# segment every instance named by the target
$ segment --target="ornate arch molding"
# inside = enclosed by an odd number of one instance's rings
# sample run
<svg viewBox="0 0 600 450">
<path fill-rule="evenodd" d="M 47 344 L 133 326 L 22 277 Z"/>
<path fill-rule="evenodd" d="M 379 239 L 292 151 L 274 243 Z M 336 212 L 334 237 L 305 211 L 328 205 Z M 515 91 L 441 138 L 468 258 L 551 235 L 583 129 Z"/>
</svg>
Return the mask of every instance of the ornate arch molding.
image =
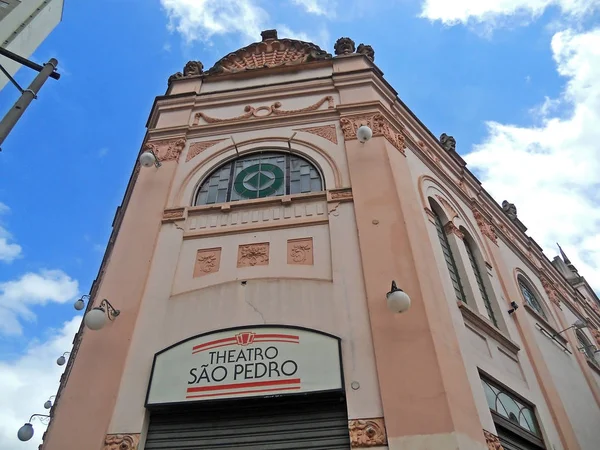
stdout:
<svg viewBox="0 0 600 450">
<path fill-rule="evenodd" d="M 189 171 L 181 182 L 173 201 L 174 206 L 183 205 L 187 206 L 191 205 L 195 194 L 202 181 L 214 171 L 217 167 L 238 156 L 249 154 L 266 147 L 270 150 L 288 153 L 288 136 L 284 137 L 269 137 L 250 139 L 244 141 L 236 142 L 238 153 L 236 153 L 236 147 L 231 140 L 229 144 L 202 159 L 198 158 L 197 164 L 190 166 Z M 321 148 L 309 142 L 295 138 L 292 142 L 292 152 L 310 161 L 321 173 L 325 187 L 329 189 L 342 187 L 342 176 L 339 168 L 331 156 Z"/>
<path fill-rule="evenodd" d="M 550 303 L 553 299 L 548 298 L 544 289 L 541 276 L 539 279 L 541 285 L 542 283 L 542 289 L 539 289 L 535 282 L 533 280 L 531 276 L 527 274 L 524 270 L 516 266 L 513 270 L 513 277 L 516 284 L 517 290 L 520 298 L 522 299 L 523 296 L 519 284 L 519 276 L 523 279 L 528 288 L 532 290 L 539 300 L 543 309 L 547 316 L 546 320 L 548 320 L 551 316 L 553 320 L 556 320 L 553 313 Z M 521 303 L 526 303 L 523 299 Z"/>
<path fill-rule="evenodd" d="M 425 211 L 429 216 L 432 212 L 429 206 L 429 197 L 438 205 L 454 228 L 460 233 L 459 229 L 463 227 L 479 249 L 485 261 L 490 261 L 490 256 L 486 247 L 479 236 L 464 210 L 454 199 L 450 192 L 434 178 L 428 175 L 422 175 L 418 181 L 418 186 L 420 198 Z"/>
</svg>

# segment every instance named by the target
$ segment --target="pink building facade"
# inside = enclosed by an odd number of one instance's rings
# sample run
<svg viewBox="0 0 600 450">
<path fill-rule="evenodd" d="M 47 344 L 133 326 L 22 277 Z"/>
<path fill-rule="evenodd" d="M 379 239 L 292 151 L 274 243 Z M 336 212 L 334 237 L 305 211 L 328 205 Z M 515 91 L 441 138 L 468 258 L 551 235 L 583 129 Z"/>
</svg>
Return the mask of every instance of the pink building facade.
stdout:
<svg viewBox="0 0 600 450">
<path fill-rule="evenodd" d="M 183 72 L 171 76 L 167 93 L 155 100 L 141 152 L 152 151 L 161 166 L 135 167 L 97 279 L 92 288 L 88 311 L 106 299 L 121 312 L 98 332 L 81 327 L 61 384 L 42 447 L 46 450 L 95 450 L 247 448 L 252 449 L 348 449 L 352 448 L 464 450 L 507 449 L 590 450 L 600 449 L 600 369 L 593 352 L 600 343 L 600 301 L 564 255 L 550 262 L 526 232 L 511 203 L 497 204 L 468 170 L 451 136 L 435 137 L 401 101 L 375 64 L 373 48 L 339 38 L 333 56 L 310 43 L 278 38 L 275 30 L 266 30 L 259 41 L 224 57 L 206 72 L 200 62 L 188 62 Z M 411 307 L 401 314 L 389 310 L 385 299 L 393 280 L 411 298 Z M 360 125 L 368 125 L 373 138 L 361 143 L 356 136 Z"/>
</svg>

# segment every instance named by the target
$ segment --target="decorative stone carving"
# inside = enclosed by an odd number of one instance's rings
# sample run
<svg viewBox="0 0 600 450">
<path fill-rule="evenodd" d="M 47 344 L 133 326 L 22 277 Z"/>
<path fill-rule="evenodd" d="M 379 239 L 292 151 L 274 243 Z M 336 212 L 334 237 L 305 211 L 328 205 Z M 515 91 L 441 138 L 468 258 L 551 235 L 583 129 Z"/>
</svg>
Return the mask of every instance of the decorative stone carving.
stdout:
<svg viewBox="0 0 600 450">
<path fill-rule="evenodd" d="M 371 45 L 367 45 L 360 43 L 357 48 L 356 53 L 362 54 L 364 55 L 371 60 L 374 61 L 375 53 L 373 48 Z"/>
<path fill-rule="evenodd" d="M 596 329 L 592 328 L 590 328 L 591 333 L 594 338 L 596 341 L 598 347 L 600 348 L 600 331 Z"/>
<path fill-rule="evenodd" d="M 329 199 L 332 201 L 349 201 L 353 199 L 353 196 L 351 188 L 341 188 L 343 189 L 330 190 L 328 194 L 329 194 Z"/>
<path fill-rule="evenodd" d="M 323 50 L 314 44 L 292 39 L 278 39 L 276 30 L 266 30 L 261 33 L 262 41 L 251 44 L 227 55 L 219 60 L 206 74 L 211 76 L 221 74 L 233 73 L 250 70 L 298 64 L 311 61 L 331 59 L 332 55 Z"/>
<path fill-rule="evenodd" d="M 314 265 L 313 250 L 313 240 L 311 236 L 310 238 L 305 238 L 288 240 L 287 245 L 288 250 L 287 261 L 288 264 L 299 265 Z"/>
<path fill-rule="evenodd" d="M 194 278 L 206 275 L 212 273 L 218 272 L 220 267 L 221 253 L 222 248 L 199 249 L 197 252 L 193 275 Z"/>
<path fill-rule="evenodd" d="M 452 221 L 450 221 L 443 227 L 446 234 L 453 234 L 462 240 L 465 236 L 464 235 L 456 226 Z"/>
<path fill-rule="evenodd" d="M 489 450 L 504 450 L 498 437 L 498 436 L 495 435 L 485 430 L 483 430 L 487 445 Z"/>
<path fill-rule="evenodd" d="M 165 209 L 163 213 L 162 221 L 165 222 L 170 222 L 184 219 L 185 212 L 185 208 L 183 207 L 179 207 L 181 208 L 173 208 Z"/>
<path fill-rule="evenodd" d="M 176 80 L 184 78 L 184 76 L 182 72 L 177 72 L 168 77 L 168 82 L 169 86 L 174 80 Z"/>
<path fill-rule="evenodd" d="M 440 137 L 440 143 L 443 148 L 447 151 L 456 151 L 456 141 L 454 137 L 453 136 L 449 136 L 445 133 L 442 133 Z"/>
<path fill-rule="evenodd" d="M 258 244 L 252 244 L 240 245 L 238 249 L 238 256 L 237 267 L 246 267 L 253 266 L 268 265 L 269 261 L 269 243 L 260 243 Z"/>
<path fill-rule="evenodd" d="M 494 243 L 498 246 L 497 239 L 497 235 L 494 226 L 484 218 L 480 211 L 474 208 L 473 207 L 472 211 L 476 221 L 483 235 L 487 237 Z"/>
<path fill-rule="evenodd" d="M 248 119 L 253 117 L 262 118 L 274 115 L 278 116 L 289 115 L 318 110 L 322 105 L 326 103 L 328 104 L 327 109 L 334 109 L 334 100 L 332 96 L 326 96 L 314 104 L 307 107 L 293 110 L 281 110 L 281 102 L 276 102 L 269 106 L 261 106 L 256 108 L 250 105 L 245 106 L 244 110 L 244 114 L 230 118 L 217 118 L 211 117 L 202 112 L 196 113 L 193 125 L 199 125 L 199 119 L 201 118 L 207 123 L 220 123 Z"/>
<path fill-rule="evenodd" d="M 507 216 L 512 220 L 518 219 L 517 218 L 517 211 L 516 207 L 513 203 L 509 203 L 506 199 L 502 203 L 502 209 Z"/>
<path fill-rule="evenodd" d="M 349 429 L 351 445 L 352 448 L 363 448 L 387 445 L 387 440 L 384 422 L 384 418 L 375 418 L 373 419 L 361 419 L 349 420 Z"/>
<path fill-rule="evenodd" d="M 144 150 L 152 150 L 156 156 L 159 161 L 169 161 L 173 160 L 178 161 L 180 155 L 186 143 L 186 139 L 176 139 L 174 140 L 165 140 L 161 141 L 147 142 L 144 146 Z"/>
<path fill-rule="evenodd" d="M 183 70 L 183 76 L 186 77 L 192 77 L 201 75 L 203 72 L 203 66 L 202 62 L 198 61 L 188 61 L 185 66 Z"/>
<path fill-rule="evenodd" d="M 326 126 L 311 127 L 298 129 L 293 131 L 299 131 L 308 133 L 316 135 L 325 139 L 335 144 L 338 144 L 337 134 L 335 125 L 324 125 Z"/>
<path fill-rule="evenodd" d="M 440 162 L 440 158 L 428 147 L 424 141 L 420 140 L 417 143 L 418 147 L 432 160 L 436 163 L 436 164 Z"/>
<path fill-rule="evenodd" d="M 448 215 L 449 220 L 451 221 L 460 215 L 457 212 L 453 207 L 448 201 L 447 199 L 442 196 L 438 195 L 436 195 L 436 197 L 443 207 Z"/>
<path fill-rule="evenodd" d="M 217 140 L 198 142 L 191 143 L 186 157 L 186 163 L 192 159 L 199 154 L 205 150 L 219 143 L 224 141 L 226 139 L 219 139 Z"/>
<path fill-rule="evenodd" d="M 402 130 L 397 133 L 388 120 L 380 113 L 373 114 L 360 116 L 353 116 L 341 117 L 340 122 L 345 140 L 350 140 L 357 139 L 356 132 L 361 125 L 366 125 L 370 127 L 374 136 L 383 136 L 397 149 L 405 155 L 405 138 Z"/>
<path fill-rule="evenodd" d="M 544 275 L 540 277 L 542 284 L 543 287 L 546 293 L 551 301 L 558 306 L 560 306 L 560 299 L 559 295 L 557 291 L 554 287 L 549 279 Z"/>
<path fill-rule="evenodd" d="M 106 434 L 103 450 L 137 450 L 139 444 L 140 438 L 140 434 Z"/>
<path fill-rule="evenodd" d="M 355 52 L 355 42 L 351 39 L 347 37 L 340 37 L 336 42 L 334 46 L 334 52 L 336 56 L 353 53 Z"/>
</svg>

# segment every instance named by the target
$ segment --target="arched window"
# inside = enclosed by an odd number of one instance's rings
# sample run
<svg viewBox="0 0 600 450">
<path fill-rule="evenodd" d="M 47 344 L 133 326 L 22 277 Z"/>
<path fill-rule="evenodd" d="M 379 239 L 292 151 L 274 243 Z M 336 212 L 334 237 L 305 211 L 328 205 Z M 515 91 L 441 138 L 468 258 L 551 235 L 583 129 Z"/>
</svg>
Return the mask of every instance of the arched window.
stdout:
<svg viewBox="0 0 600 450">
<path fill-rule="evenodd" d="M 289 153 L 261 152 L 240 157 L 226 163 L 215 170 L 201 185 L 196 196 L 195 205 L 202 205 L 293 194 L 323 191 L 323 183 L 319 172 L 315 166 L 301 157 Z"/>
<path fill-rule="evenodd" d="M 460 301 L 466 302 L 466 298 L 457 267 L 448 239 L 444 230 L 440 216 L 435 210 L 436 209 L 432 207 L 435 217 L 435 223 L 438 236 L 443 252 L 446 263 L 455 292 L 456 298 Z"/>
<path fill-rule="evenodd" d="M 543 317 L 546 318 L 546 315 L 542 307 L 541 303 L 533 292 L 533 291 L 521 277 L 519 277 L 518 282 L 521 292 L 527 304 L 537 312 Z"/>
<path fill-rule="evenodd" d="M 475 276 L 477 284 L 479 289 L 489 318 L 494 325 L 498 328 L 498 324 L 493 311 L 490 299 L 487 292 L 481 272 L 478 265 L 470 243 L 467 237 L 465 236 L 464 242 L 471 266 Z"/>
</svg>

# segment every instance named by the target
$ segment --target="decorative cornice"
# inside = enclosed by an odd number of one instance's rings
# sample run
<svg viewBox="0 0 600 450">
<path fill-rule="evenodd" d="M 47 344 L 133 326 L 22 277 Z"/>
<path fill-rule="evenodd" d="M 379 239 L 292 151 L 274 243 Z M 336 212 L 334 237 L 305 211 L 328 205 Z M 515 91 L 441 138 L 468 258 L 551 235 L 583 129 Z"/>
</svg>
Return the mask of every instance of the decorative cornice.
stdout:
<svg viewBox="0 0 600 450">
<path fill-rule="evenodd" d="M 137 450 L 139 444 L 140 438 L 140 434 L 106 434 L 103 450 Z"/>
<path fill-rule="evenodd" d="M 495 435 L 485 430 L 483 430 L 486 441 L 488 448 L 488 450 L 504 450 L 498 437 L 498 436 Z"/>
<path fill-rule="evenodd" d="M 384 420 L 383 418 L 374 418 L 372 419 L 359 419 L 349 420 L 348 424 L 350 436 L 351 446 L 353 448 L 361 448 L 381 446 L 387 445 L 387 439 Z"/>
<path fill-rule="evenodd" d="M 498 245 L 497 239 L 497 235 L 494 227 L 483 215 L 479 210 L 472 206 L 472 212 L 479 227 L 483 235 L 489 238 L 494 244 Z"/>
<path fill-rule="evenodd" d="M 202 152 L 207 149 L 226 140 L 227 139 L 220 139 L 216 140 L 191 143 L 186 157 L 186 163 Z"/>
<path fill-rule="evenodd" d="M 163 213 L 162 222 L 172 222 L 186 219 L 185 218 L 185 213 L 186 207 L 181 207 L 179 208 L 173 208 L 165 209 Z"/>
<path fill-rule="evenodd" d="M 206 74 L 211 75 L 233 73 L 257 69 L 299 64 L 312 61 L 332 59 L 332 55 L 323 50 L 315 44 L 291 39 L 278 39 L 276 30 L 266 30 L 261 33 L 263 40 L 249 45 L 227 55 L 219 60 Z"/>
<path fill-rule="evenodd" d="M 439 164 L 441 160 L 440 159 L 435 153 L 424 141 L 420 140 L 418 142 L 417 140 L 417 145 L 434 163 Z"/>
<path fill-rule="evenodd" d="M 314 104 L 307 107 L 293 110 L 280 110 L 281 102 L 278 101 L 273 103 L 272 105 L 255 107 L 248 105 L 244 107 L 244 114 L 230 118 L 216 118 L 209 116 L 202 112 L 195 113 L 193 125 L 195 126 L 199 125 L 199 121 L 201 117 L 206 123 L 217 123 L 228 122 L 253 118 L 264 118 L 272 115 L 279 116 L 290 115 L 318 110 L 324 103 L 328 104 L 327 109 L 334 109 L 334 100 L 332 96 L 326 96 Z"/>
<path fill-rule="evenodd" d="M 323 126 L 311 127 L 296 129 L 292 131 L 297 131 L 304 132 L 316 135 L 325 139 L 335 144 L 338 144 L 337 134 L 335 125 L 325 125 Z"/>
<path fill-rule="evenodd" d="M 180 155 L 186 144 L 186 140 L 182 138 L 178 139 L 174 139 L 157 141 L 147 142 L 144 146 L 144 150 L 152 150 L 159 161 L 172 161 L 170 160 L 178 161 Z"/>
<path fill-rule="evenodd" d="M 361 125 L 366 125 L 370 127 L 374 136 L 383 136 L 397 149 L 403 154 L 405 154 L 405 141 L 404 130 L 397 132 L 386 118 L 380 113 L 371 113 L 373 114 L 341 117 L 340 122 L 345 140 L 352 140 L 357 139 L 356 132 Z"/>
</svg>

